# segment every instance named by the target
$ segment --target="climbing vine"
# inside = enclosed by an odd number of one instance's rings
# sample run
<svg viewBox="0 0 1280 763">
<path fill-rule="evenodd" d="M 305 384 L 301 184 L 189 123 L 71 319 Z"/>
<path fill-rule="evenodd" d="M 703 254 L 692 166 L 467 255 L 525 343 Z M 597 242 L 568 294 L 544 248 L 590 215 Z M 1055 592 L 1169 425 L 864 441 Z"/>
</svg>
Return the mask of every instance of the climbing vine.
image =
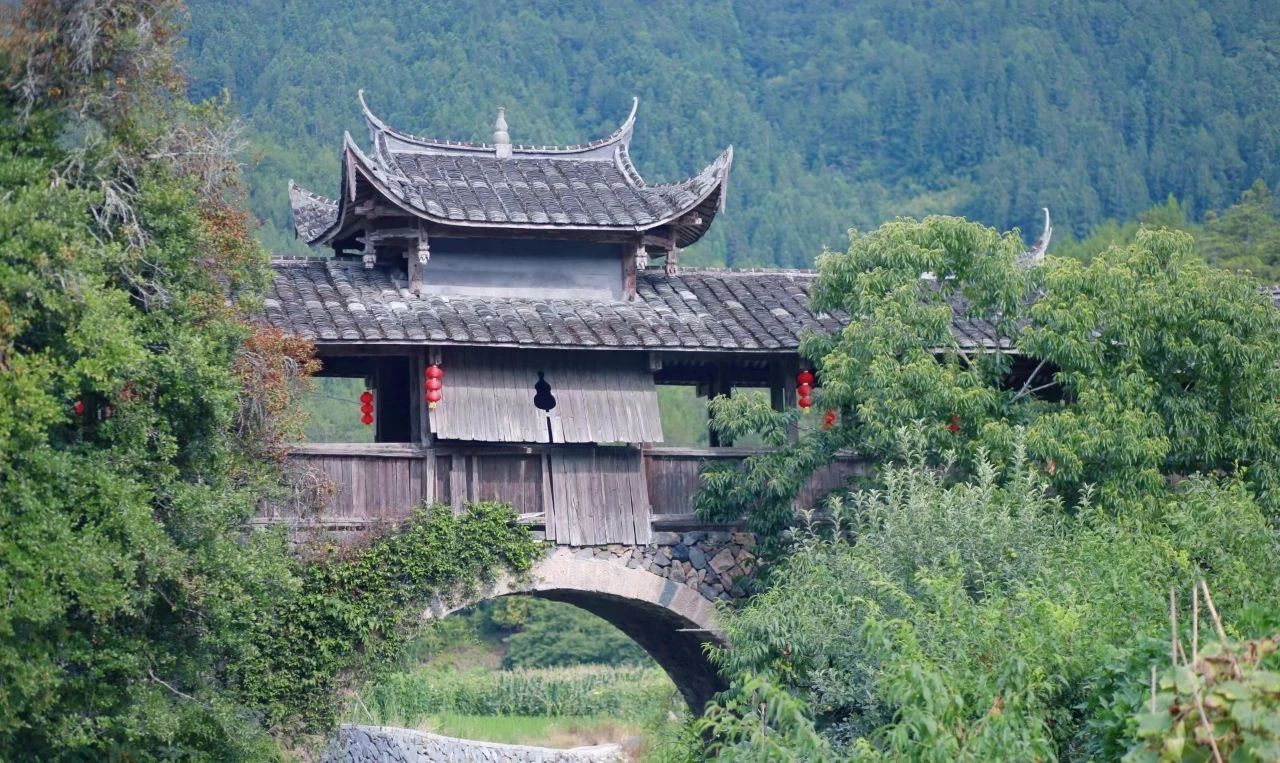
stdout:
<svg viewBox="0 0 1280 763">
<path fill-rule="evenodd" d="M 480 583 L 492 580 L 499 568 L 518 573 L 528 571 L 543 551 L 526 527 L 516 524 L 510 505 L 493 502 L 469 504 L 467 512 L 455 516 L 448 507 L 437 506 L 421 508 L 404 528 L 357 550 L 322 549 L 320 558 L 297 562 L 297 592 L 257 621 L 257 658 L 246 662 L 237 680 L 246 696 L 263 711 L 268 726 L 281 730 L 316 731 L 329 727 L 335 720 L 340 690 L 351 675 L 375 673 L 398 655 L 413 626 L 434 597 L 463 598 Z"/>
</svg>

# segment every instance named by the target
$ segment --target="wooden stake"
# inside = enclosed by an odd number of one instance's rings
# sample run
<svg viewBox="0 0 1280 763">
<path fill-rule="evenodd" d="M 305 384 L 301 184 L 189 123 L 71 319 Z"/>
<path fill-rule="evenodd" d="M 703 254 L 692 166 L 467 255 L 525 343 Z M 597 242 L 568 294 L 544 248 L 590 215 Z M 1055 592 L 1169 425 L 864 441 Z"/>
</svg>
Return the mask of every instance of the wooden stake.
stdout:
<svg viewBox="0 0 1280 763">
<path fill-rule="evenodd" d="M 1192 630 L 1191 638 L 1192 650 L 1192 656 L 1191 658 L 1193 666 L 1198 663 L 1198 640 L 1199 618 L 1199 591 L 1198 587 L 1193 586 Z"/>
</svg>

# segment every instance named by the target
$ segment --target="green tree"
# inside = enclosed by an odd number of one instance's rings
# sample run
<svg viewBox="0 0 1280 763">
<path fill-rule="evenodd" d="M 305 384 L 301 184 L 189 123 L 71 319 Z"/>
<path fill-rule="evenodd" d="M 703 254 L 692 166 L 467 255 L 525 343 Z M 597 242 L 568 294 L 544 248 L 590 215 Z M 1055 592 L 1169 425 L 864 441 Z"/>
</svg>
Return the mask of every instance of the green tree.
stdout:
<svg viewBox="0 0 1280 763">
<path fill-rule="evenodd" d="M 525 569 L 540 547 L 513 523 L 509 507 L 478 505 L 467 517 L 421 516 L 405 532 L 359 553 L 309 564 L 290 556 L 284 533 L 246 530 L 261 501 L 286 498 L 285 447 L 302 433 L 294 405 L 314 364 L 311 345 L 253 323 L 270 270 L 266 253 L 254 240 L 238 185 L 235 131 L 221 103 L 191 104 L 175 67 L 181 6 L 170 0 L 72 3 L 32 0 L 4 10 L 0 43 L 0 199 L 0 586 L 7 594 L 0 616 L 0 758 L 7 760 L 251 760 L 279 758 L 279 748 L 267 731 L 325 727 L 348 670 L 377 670 L 402 643 L 402 624 L 431 594 L 456 592 L 499 566 Z"/>
<path fill-rule="evenodd" d="M 801 527 L 794 550 L 772 568 L 770 588 L 725 620 L 731 647 L 714 653 L 732 687 L 700 724 L 715 740 L 722 759 L 752 761 L 828 759 L 948 761 L 1037 760 L 1112 760 L 1146 739 L 1128 719 L 1141 708 L 1122 703 L 1137 688 L 1138 705 L 1146 705 L 1152 654 L 1146 646 L 1168 629 L 1168 590 L 1207 577 L 1219 595 L 1219 610 L 1235 614 L 1259 604 L 1280 616 L 1280 599 L 1270 582 L 1280 571 L 1280 553 L 1271 527 L 1243 485 L 1233 480 L 1186 480 L 1156 511 L 1115 519 L 1101 505 L 1083 504 L 1067 515 L 1040 472 L 1016 456 L 1004 465 L 980 461 L 973 479 L 960 483 L 925 462 L 924 436 L 908 432 L 899 461 L 884 468 L 882 490 L 856 492 L 831 507 L 833 527 Z M 1116 662 L 1129 666 L 1118 690 L 1110 674 Z M 1190 621 L 1185 600 L 1178 617 Z"/>
<path fill-rule="evenodd" d="M 1270 191 L 1262 180 L 1257 180 L 1250 189 L 1243 192 L 1238 203 L 1217 214 L 1208 214 L 1198 236 L 1198 249 L 1209 262 L 1236 271 L 1248 270 L 1268 284 L 1280 282 L 1280 201 Z"/>
<path fill-rule="evenodd" d="M 981 450 L 1002 458 L 1011 455 L 1017 430 L 1025 427 L 1028 456 L 1044 468 L 1055 489 L 1070 497 L 1093 484 L 1115 510 L 1152 498 L 1170 480 L 1196 472 L 1242 473 L 1270 506 L 1280 461 L 1280 431 L 1273 425 L 1280 414 L 1280 348 L 1275 341 L 1280 316 L 1252 280 L 1210 266 L 1194 255 L 1190 235 L 1141 229 L 1132 245 L 1110 249 L 1086 263 L 1050 257 L 1038 268 L 1022 268 L 1016 262 L 1023 245 L 1014 237 L 954 217 L 888 223 L 870 234 L 854 234 L 848 252 L 823 254 L 812 298 L 816 309 L 845 311 L 854 318 L 838 335 L 806 337 L 802 351 L 819 369 L 815 405 L 840 411 L 837 425 L 777 452 L 749 459 L 746 468 L 710 471 L 696 505 L 708 517 L 750 516 L 754 528 L 773 535 L 791 521 L 791 501 L 809 474 L 841 448 L 853 448 L 873 459 L 892 455 L 897 430 L 920 420 L 932 452 L 958 451 L 962 469 Z M 732 436 L 759 429 L 776 444 L 783 444 L 790 413 L 777 414 L 747 400 L 714 400 L 715 425 Z M 952 327 L 978 321 L 986 348 L 964 340 Z M 1017 362 L 1018 384 L 1007 384 Z"/>
<path fill-rule="evenodd" d="M 651 664 L 650 658 L 634 641 L 613 626 L 597 617 L 570 605 L 529 598 L 521 603 L 528 607 L 517 618 L 508 610 L 496 610 L 493 620 L 497 625 L 500 620 L 507 633 L 504 639 L 507 648 L 502 660 L 505 669 L 549 667 L 584 664 L 619 665 L 640 665 Z M 495 616 L 502 611 L 507 617 Z"/>
<path fill-rule="evenodd" d="M 255 655 L 250 623 L 290 582 L 282 538 L 264 533 L 244 538 L 241 527 L 280 478 L 272 455 L 285 430 L 273 416 L 291 398 L 295 370 L 306 366 L 306 348 L 255 332 L 246 319 L 267 272 L 265 255 L 250 236 L 245 213 L 236 206 L 235 158 L 220 150 L 227 125 L 214 106 L 192 107 L 172 67 L 177 32 L 172 3 L 65 4 L 35 0 L 5 11 L 0 59 L 6 83 L 0 102 L 0 404 L 0 586 L 7 592 L 0 622 L 0 756 L 8 760 L 155 759 L 248 759 L 272 757 L 275 749 L 247 707 L 224 690 L 227 668 Z"/>
</svg>

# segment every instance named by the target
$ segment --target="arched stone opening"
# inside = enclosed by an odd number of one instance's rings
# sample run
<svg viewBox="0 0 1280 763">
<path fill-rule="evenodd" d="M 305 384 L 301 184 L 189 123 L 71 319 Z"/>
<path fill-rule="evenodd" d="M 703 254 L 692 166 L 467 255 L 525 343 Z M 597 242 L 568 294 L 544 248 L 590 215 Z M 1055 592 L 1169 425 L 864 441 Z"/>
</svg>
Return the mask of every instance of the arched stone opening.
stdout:
<svg viewBox="0 0 1280 763">
<path fill-rule="evenodd" d="M 576 559 L 565 549 L 557 549 L 521 579 L 505 576 L 463 601 L 437 605 L 428 612 L 428 617 L 440 617 L 489 599 L 510 595 L 523 594 L 572 604 L 600 617 L 616 627 L 640 645 L 670 677 L 693 713 L 700 714 L 708 700 L 725 686 L 704 652 L 704 643 L 722 644 L 724 639 L 715 624 L 715 605 L 694 590 L 648 572 L 594 559 Z"/>
</svg>

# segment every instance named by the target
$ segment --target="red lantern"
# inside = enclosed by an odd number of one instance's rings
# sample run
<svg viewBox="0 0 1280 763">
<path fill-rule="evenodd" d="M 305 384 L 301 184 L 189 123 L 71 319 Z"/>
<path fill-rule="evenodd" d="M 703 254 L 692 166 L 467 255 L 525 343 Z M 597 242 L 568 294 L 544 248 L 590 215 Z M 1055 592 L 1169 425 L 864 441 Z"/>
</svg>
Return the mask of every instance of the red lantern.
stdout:
<svg viewBox="0 0 1280 763">
<path fill-rule="evenodd" d="M 806 369 L 799 372 L 796 376 L 797 385 L 812 385 L 815 379 L 814 375 L 811 371 Z"/>
<path fill-rule="evenodd" d="M 369 404 L 373 402 L 373 395 L 371 391 L 367 390 L 361 393 L 359 400 L 363 404 Z"/>
<path fill-rule="evenodd" d="M 367 426 L 371 425 L 375 419 L 371 413 L 364 413 L 362 416 L 362 423 Z"/>
<path fill-rule="evenodd" d="M 811 384 L 807 383 L 802 383 L 797 386 L 797 395 L 800 397 L 806 397 L 810 396 L 812 389 Z"/>
<path fill-rule="evenodd" d="M 948 431 L 954 434 L 959 432 L 960 426 L 960 416 L 952 414 L 950 423 L 947 426 Z"/>
<path fill-rule="evenodd" d="M 361 405 L 360 408 L 362 415 L 361 422 L 367 426 L 373 424 L 373 393 L 367 389 L 360 396 Z"/>
<path fill-rule="evenodd" d="M 425 398 L 429 405 L 429 408 L 434 409 L 442 399 L 442 380 L 444 376 L 444 370 L 437 364 L 433 363 L 424 368 L 424 377 L 426 378 L 424 385 L 426 392 Z"/>
<path fill-rule="evenodd" d="M 807 396 L 803 396 L 798 399 L 798 405 L 806 414 L 812 406 L 812 400 Z"/>
<path fill-rule="evenodd" d="M 823 430 L 828 430 L 834 427 L 836 423 L 837 417 L 836 413 L 834 409 L 828 409 L 824 415 L 822 426 Z"/>
<path fill-rule="evenodd" d="M 81 400 L 77 399 L 73 404 L 73 409 L 74 413 L 78 416 L 83 415 L 85 411 L 85 403 Z"/>
</svg>

